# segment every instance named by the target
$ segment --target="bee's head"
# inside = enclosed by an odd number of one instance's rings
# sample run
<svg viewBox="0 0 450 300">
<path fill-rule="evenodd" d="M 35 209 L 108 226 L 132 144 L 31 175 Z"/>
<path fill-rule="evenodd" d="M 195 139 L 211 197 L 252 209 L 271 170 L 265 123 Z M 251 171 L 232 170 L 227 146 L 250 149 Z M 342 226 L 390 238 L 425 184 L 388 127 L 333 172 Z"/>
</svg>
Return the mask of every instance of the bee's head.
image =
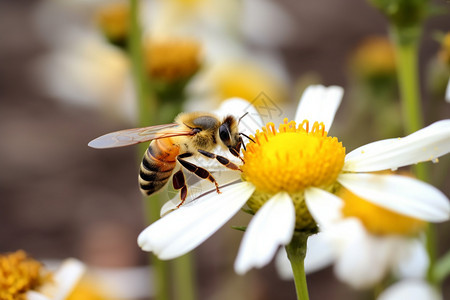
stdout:
<svg viewBox="0 0 450 300">
<path fill-rule="evenodd" d="M 239 133 L 238 128 L 238 123 L 236 119 L 232 116 L 227 116 L 222 123 L 219 128 L 219 137 L 220 139 L 233 155 L 239 157 L 240 149 L 242 145 L 242 139 Z"/>
</svg>

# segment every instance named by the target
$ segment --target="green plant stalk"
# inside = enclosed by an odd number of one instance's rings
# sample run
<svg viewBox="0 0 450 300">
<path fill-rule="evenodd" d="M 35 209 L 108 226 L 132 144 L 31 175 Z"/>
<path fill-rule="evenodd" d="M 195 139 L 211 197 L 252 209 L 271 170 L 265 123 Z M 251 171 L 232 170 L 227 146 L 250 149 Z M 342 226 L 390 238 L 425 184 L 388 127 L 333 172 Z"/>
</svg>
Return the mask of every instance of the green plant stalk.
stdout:
<svg viewBox="0 0 450 300">
<path fill-rule="evenodd" d="M 138 102 L 138 126 L 143 127 L 159 124 L 161 122 L 167 122 L 168 116 L 162 116 L 158 113 L 159 109 L 158 100 L 155 94 L 152 90 L 150 81 L 145 72 L 145 64 L 143 54 L 142 32 L 139 22 L 139 0 L 130 0 L 130 21 L 129 50 L 131 58 L 131 65 Z M 195 300 L 196 296 L 195 287 L 196 287 L 193 272 L 193 260 L 191 254 L 187 254 L 171 262 L 176 280 L 177 286 L 175 290 L 177 299 Z M 152 263 L 154 275 L 154 285 L 155 295 L 154 299 L 159 300 L 166 300 L 170 299 L 170 272 L 169 263 L 159 259 L 154 255 L 150 253 L 150 260 Z M 149 224 L 154 222 L 160 218 L 160 208 L 162 204 L 158 193 L 144 199 L 145 216 Z M 145 143 L 138 146 L 140 160 L 147 149 L 148 145 Z M 174 116 L 170 116 L 171 120 Z"/>
<path fill-rule="evenodd" d="M 287 254 L 290 261 L 294 276 L 294 281 L 296 289 L 297 299 L 300 300 L 309 300 L 306 277 L 304 266 L 304 261 L 306 254 L 307 242 L 308 234 L 301 232 L 295 232 L 293 237 L 290 243 L 286 247 Z"/>
<path fill-rule="evenodd" d="M 134 82 L 138 104 L 138 126 L 143 127 L 157 123 L 157 116 L 156 112 L 157 104 L 155 97 L 151 95 L 144 67 L 144 62 L 141 38 L 141 29 L 139 21 L 139 0 L 130 0 L 130 22 L 129 49 L 131 60 L 131 66 Z M 160 300 L 169 300 L 169 279 L 168 264 L 160 260 L 152 254 L 150 254 L 150 261 L 152 262 L 154 279 L 154 287 L 155 299 Z M 159 217 L 160 204 L 158 195 L 155 195 L 144 200 L 145 212 L 145 216 L 149 223 L 154 223 Z M 139 159 L 141 159 L 143 154 L 147 149 L 147 144 L 140 144 L 138 148 L 139 154 Z"/>
<path fill-rule="evenodd" d="M 177 284 L 177 288 L 175 291 L 175 299 L 184 300 L 193 300 L 197 299 L 196 292 L 196 286 L 194 270 L 193 265 L 193 261 L 192 254 L 188 253 L 174 260 L 173 265 L 174 280 Z"/>
<path fill-rule="evenodd" d="M 395 50 L 397 65 L 397 73 L 401 97 L 404 127 L 408 135 L 424 127 L 420 98 L 420 84 L 418 68 L 418 63 L 419 43 L 422 31 L 420 24 L 412 27 L 400 27 L 393 24 L 390 29 L 391 35 Z M 427 238 L 426 245 L 429 261 L 429 266 L 427 274 L 427 278 L 430 283 L 434 283 L 433 276 L 433 268 L 436 261 L 436 248 L 435 229 L 433 224 L 428 224 L 426 231 Z M 429 181 L 429 172 L 426 164 L 421 163 L 414 166 L 413 170 L 417 178 L 424 181 Z"/>
</svg>

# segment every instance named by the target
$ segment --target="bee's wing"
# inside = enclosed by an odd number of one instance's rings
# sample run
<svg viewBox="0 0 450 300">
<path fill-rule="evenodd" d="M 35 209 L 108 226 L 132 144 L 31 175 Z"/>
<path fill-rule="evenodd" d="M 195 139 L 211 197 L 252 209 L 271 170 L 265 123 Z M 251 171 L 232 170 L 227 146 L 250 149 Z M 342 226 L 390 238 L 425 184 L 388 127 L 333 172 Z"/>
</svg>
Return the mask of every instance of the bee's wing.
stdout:
<svg viewBox="0 0 450 300">
<path fill-rule="evenodd" d="M 99 149 L 120 147 L 132 145 L 156 139 L 178 136 L 189 135 L 195 134 L 190 130 L 184 130 L 175 128 L 180 124 L 174 123 L 169 124 L 161 125 L 140 128 L 128 129 L 114 132 L 106 134 L 95 139 L 89 142 L 88 146 Z M 169 129 L 173 128 L 172 130 L 168 131 L 161 132 L 160 130 Z"/>
</svg>

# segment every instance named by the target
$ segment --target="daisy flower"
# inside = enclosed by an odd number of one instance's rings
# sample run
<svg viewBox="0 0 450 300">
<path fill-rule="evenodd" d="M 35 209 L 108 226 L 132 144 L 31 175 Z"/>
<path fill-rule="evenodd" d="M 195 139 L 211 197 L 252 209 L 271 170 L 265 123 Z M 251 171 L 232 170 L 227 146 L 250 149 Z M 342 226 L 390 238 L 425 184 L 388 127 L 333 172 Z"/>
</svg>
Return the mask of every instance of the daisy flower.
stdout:
<svg viewBox="0 0 450 300">
<path fill-rule="evenodd" d="M 429 262 L 424 244 L 420 237 L 426 225 L 424 221 L 399 214 L 371 203 L 345 189 L 341 189 L 337 194 L 343 201 L 341 206 L 330 207 L 333 215 L 340 217 L 333 221 L 318 224 L 322 231 L 308 240 L 308 251 L 305 260 L 305 269 L 312 271 L 318 270 L 334 262 L 334 270 L 338 279 L 357 289 L 370 288 L 381 282 L 391 272 L 397 278 L 424 278 Z M 285 253 L 280 253 L 277 257 L 277 268 L 283 279 L 293 279 L 292 269 Z M 309 244 L 315 238 L 315 243 Z"/>
<path fill-rule="evenodd" d="M 57 299 L 62 300 L 67 299 L 85 271 L 85 266 L 79 261 L 75 259 L 66 259 L 54 273 L 52 273 L 45 269 L 41 263 L 31 258 L 23 251 L 17 251 L 9 254 L 0 255 L 0 299 L 15 299 L 38 300 L 48 300 Z"/>
<path fill-rule="evenodd" d="M 436 289 L 431 286 L 426 282 L 422 280 L 414 279 L 404 280 L 396 283 L 392 285 L 382 292 L 377 298 L 377 300 L 391 300 L 404 299 L 427 300 L 441 300 L 443 299 Z"/>
<path fill-rule="evenodd" d="M 210 193 L 196 199 L 165 216 L 145 229 L 138 238 L 138 242 L 143 250 L 154 252 L 160 259 L 169 259 L 182 255 L 195 248 L 209 237 L 234 215 L 246 203 L 255 213 L 246 230 L 234 266 L 237 273 L 242 274 L 254 267 L 261 267 L 269 263 L 280 245 L 288 245 L 296 233 L 317 231 L 317 224 L 338 218 L 333 208 L 342 206 L 342 200 L 335 194 L 340 185 L 372 203 L 397 213 L 431 222 L 441 222 L 449 219 L 450 207 L 447 197 L 437 189 L 430 185 L 412 178 L 396 175 L 383 175 L 372 173 L 380 170 L 393 169 L 425 161 L 434 160 L 450 151 L 450 120 L 439 121 L 404 138 L 383 140 L 363 146 L 346 155 L 344 145 L 335 137 L 327 136 L 344 92 L 341 87 L 312 86 L 306 90 L 299 104 L 294 121 L 286 121 L 277 128 L 270 122 L 251 136 L 252 141 L 247 144 L 243 156 L 245 163 L 241 166 L 242 174 L 237 174 L 238 180 L 221 186 L 221 194 Z"/>
</svg>

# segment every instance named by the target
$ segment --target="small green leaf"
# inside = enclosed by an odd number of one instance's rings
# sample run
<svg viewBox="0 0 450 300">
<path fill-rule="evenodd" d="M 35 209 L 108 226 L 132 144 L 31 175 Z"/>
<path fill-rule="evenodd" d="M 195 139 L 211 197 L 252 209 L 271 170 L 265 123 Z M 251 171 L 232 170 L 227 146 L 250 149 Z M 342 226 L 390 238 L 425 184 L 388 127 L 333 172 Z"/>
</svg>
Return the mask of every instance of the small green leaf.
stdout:
<svg viewBox="0 0 450 300">
<path fill-rule="evenodd" d="M 242 208 L 242 211 L 251 215 L 253 215 L 256 213 L 254 211 L 248 208 Z"/>
<path fill-rule="evenodd" d="M 438 260 L 434 266 L 433 271 L 433 276 L 436 282 L 442 282 L 450 273 L 450 251 Z"/>
<path fill-rule="evenodd" d="M 231 226 L 231 228 L 237 230 L 245 232 L 247 227 L 248 226 Z"/>
</svg>

